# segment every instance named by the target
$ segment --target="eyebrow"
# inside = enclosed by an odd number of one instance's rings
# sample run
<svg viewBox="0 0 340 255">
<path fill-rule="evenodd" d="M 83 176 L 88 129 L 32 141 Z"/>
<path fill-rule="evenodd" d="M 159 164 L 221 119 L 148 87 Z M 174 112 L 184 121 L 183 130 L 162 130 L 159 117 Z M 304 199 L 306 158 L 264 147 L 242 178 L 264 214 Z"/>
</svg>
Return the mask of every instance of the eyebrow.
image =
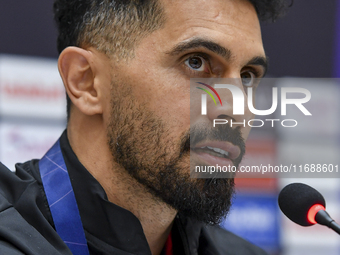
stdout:
<svg viewBox="0 0 340 255">
<path fill-rule="evenodd" d="M 221 56 L 227 60 L 229 60 L 230 59 L 232 55 L 230 50 L 225 48 L 218 44 L 209 40 L 198 38 L 194 38 L 188 41 L 181 42 L 174 47 L 170 52 L 167 52 L 167 54 L 172 55 L 177 55 L 188 50 L 202 47 L 207 49 Z"/>
<path fill-rule="evenodd" d="M 200 38 L 194 38 L 192 39 L 187 41 L 181 42 L 171 49 L 167 54 L 174 56 L 174 55 L 178 55 L 186 51 L 193 49 L 202 47 L 205 48 L 210 51 L 215 53 L 223 58 L 228 61 L 230 60 L 232 56 L 232 51 L 212 41 L 206 39 Z M 250 65 L 261 66 L 264 70 L 264 75 L 267 71 L 268 63 L 267 57 L 261 56 L 256 56 L 251 59 L 246 65 Z"/>
<path fill-rule="evenodd" d="M 253 58 L 245 65 L 261 66 L 264 70 L 263 69 L 263 73 L 262 77 L 264 77 L 266 74 L 268 67 L 268 57 L 258 56 Z"/>
</svg>

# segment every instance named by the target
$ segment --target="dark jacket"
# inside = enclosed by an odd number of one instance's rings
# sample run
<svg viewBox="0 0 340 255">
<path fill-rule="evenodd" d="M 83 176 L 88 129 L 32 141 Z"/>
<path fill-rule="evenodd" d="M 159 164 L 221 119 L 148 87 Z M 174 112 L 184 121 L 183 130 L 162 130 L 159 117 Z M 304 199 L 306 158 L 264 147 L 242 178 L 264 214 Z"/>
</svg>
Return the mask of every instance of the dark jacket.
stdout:
<svg viewBox="0 0 340 255">
<path fill-rule="evenodd" d="M 0 163 L 0 255 L 7 255 L 26 254 L 37 255 L 72 254 L 55 230 L 53 221 L 39 173 L 39 160 L 33 160 L 22 164 L 17 164 L 15 173 L 10 172 L 5 166 Z M 90 254 L 144 255 L 151 253 L 139 221 L 132 213 L 108 201 L 105 193 L 101 186 L 81 164 L 69 145 L 65 131 L 61 138 L 61 147 L 74 191 L 88 244 Z M 213 255 L 223 254 L 228 255 L 264 255 L 264 251 L 239 237 L 218 227 L 208 226 L 185 217 L 178 215 L 172 230 L 172 234 L 174 254 L 192 255 L 196 254 Z"/>
</svg>

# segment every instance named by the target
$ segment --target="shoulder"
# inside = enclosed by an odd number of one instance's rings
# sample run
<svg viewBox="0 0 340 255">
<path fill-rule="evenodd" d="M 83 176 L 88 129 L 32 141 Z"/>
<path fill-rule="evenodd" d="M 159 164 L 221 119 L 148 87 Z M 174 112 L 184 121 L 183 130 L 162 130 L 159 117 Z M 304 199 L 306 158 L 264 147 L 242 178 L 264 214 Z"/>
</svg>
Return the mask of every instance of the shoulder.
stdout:
<svg viewBox="0 0 340 255">
<path fill-rule="evenodd" d="M 23 164 L 17 164 L 15 173 L 11 171 L 0 162 L 0 193 L 9 200 L 12 204 L 16 204 L 16 203 L 27 190 L 28 189 L 39 189 L 39 180 L 37 180 L 35 176 L 37 174 L 31 174 L 34 172 L 38 172 L 38 168 L 34 166 L 39 162 L 37 161 L 29 161 Z"/>
<path fill-rule="evenodd" d="M 4 165 L 0 163 L 0 194 L 1 198 L 0 209 L 0 213 L 11 207 L 17 211 L 26 219 L 31 223 L 35 222 L 37 218 L 41 218 L 41 220 L 48 220 L 52 224 L 53 224 L 48 207 L 47 199 L 46 198 L 39 174 L 38 162 L 36 159 L 22 164 L 16 164 L 16 171 L 14 172 L 7 169 Z"/>
<path fill-rule="evenodd" d="M 53 223 L 41 183 L 40 179 L 36 175 L 40 173 L 37 165 L 39 161 L 30 161 L 23 164 L 16 164 L 16 172 L 12 172 L 2 164 L 0 162 L 0 251 L 7 251 L 3 254 L 15 255 L 20 254 L 70 254 L 68 248 L 61 240 L 53 228 Z"/>
<path fill-rule="evenodd" d="M 260 248 L 238 236 L 218 226 L 202 226 L 201 237 L 205 239 L 206 248 L 215 249 L 217 254 L 232 255 L 266 255 L 267 253 Z"/>
</svg>

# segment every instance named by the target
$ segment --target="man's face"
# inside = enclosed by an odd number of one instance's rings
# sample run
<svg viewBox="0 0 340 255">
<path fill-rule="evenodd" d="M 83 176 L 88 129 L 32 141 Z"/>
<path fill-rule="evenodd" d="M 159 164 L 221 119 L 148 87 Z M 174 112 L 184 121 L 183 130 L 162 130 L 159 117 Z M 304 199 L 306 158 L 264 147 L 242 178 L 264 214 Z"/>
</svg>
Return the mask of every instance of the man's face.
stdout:
<svg viewBox="0 0 340 255">
<path fill-rule="evenodd" d="M 238 164 L 244 151 L 244 143 L 251 129 L 247 127 L 212 130 L 212 124 L 207 131 L 207 124 L 218 118 L 232 118 L 236 121 L 251 119 L 252 115 L 246 107 L 245 116 L 233 116 L 231 94 L 226 92 L 220 96 L 224 99 L 223 106 L 208 109 L 208 115 L 190 119 L 190 78 L 231 78 L 250 77 L 253 73 L 260 77 L 264 72 L 264 68 L 255 60 L 264 56 L 258 19 L 254 8 L 248 1 L 238 0 L 195 0 L 177 1 L 163 1 L 166 21 L 164 27 L 143 38 L 135 49 L 135 57 L 127 61 L 112 61 L 111 66 L 106 66 L 111 78 L 110 103 L 104 112 L 104 119 L 107 125 L 109 146 L 115 162 L 119 164 L 133 177 L 145 186 L 157 198 L 167 203 L 179 211 L 198 220 L 210 223 L 218 223 L 228 211 L 233 190 L 233 179 L 190 179 L 190 150 L 196 161 L 208 164 L 211 159 L 221 160 L 221 156 L 201 150 L 190 144 L 190 136 L 206 134 L 206 138 L 200 138 L 199 144 L 215 142 L 236 145 L 241 153 L 238 158 L 231 163 Z M 240 82 L 240 87 L 244 90 L 243 86 Z"/>
</svg>

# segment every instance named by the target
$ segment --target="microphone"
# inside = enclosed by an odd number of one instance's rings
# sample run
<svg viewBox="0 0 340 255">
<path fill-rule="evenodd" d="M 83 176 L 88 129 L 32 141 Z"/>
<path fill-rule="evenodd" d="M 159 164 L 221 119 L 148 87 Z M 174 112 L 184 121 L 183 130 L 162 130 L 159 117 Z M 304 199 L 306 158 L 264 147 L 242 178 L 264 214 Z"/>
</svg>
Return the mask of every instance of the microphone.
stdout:
<svg viewBox="0 0 340 255">
<path fill-rule="evenodd" d="M 301 183 L 292 183 L 283 188 L 279 195 L 278 200 L 279 206 L 281 210 L 289 219 L 298 224 L 302 226 L 311 226 L 317 223 L 328 227 L 332 229 L 340 235 L 340 227 L 328 214 L 325 209 L 326 205 L 325 200 L 319 192 L 313 188 L 305 184 Z"/>
</svg>

